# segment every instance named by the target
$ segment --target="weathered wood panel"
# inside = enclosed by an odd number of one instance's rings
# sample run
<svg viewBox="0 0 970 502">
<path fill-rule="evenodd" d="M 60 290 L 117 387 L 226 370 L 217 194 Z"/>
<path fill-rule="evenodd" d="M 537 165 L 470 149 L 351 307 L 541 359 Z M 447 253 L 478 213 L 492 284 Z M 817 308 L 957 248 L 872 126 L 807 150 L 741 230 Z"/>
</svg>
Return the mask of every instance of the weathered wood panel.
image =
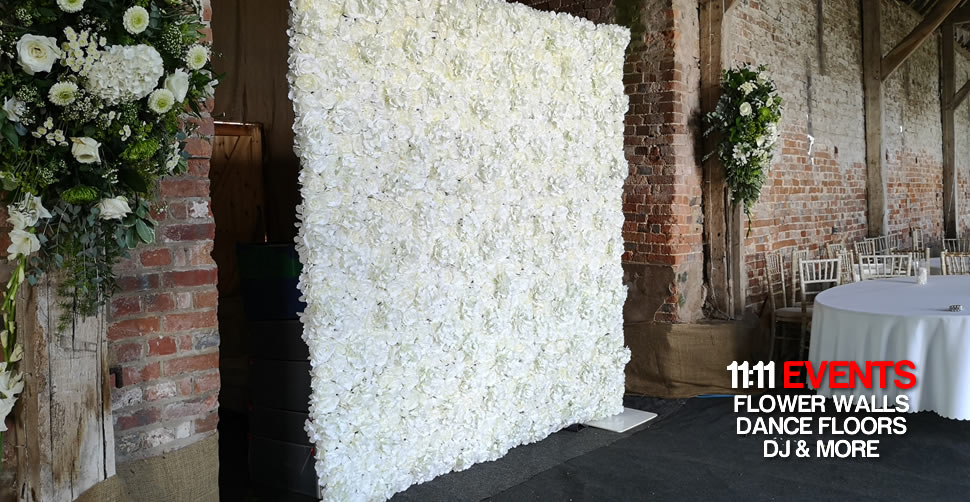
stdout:
<svg viewBox="0 0 970 502">
<path fill-rule="evenodd" d="M 47 280 L 36 287 L 26 288 L 18 300 L 18 329 L 25 351 L 21 368 L 25 374 L 25 388 L 16 411 L 15 431 L 18 463 L 17 488 L 21 500 L 29 502 L 71 502 L 86 490 L 115 473 L 113 422 L 110 406 L 110 393 L 104 315 L 76 321 L 58 333 L 57 326 L 62 310 L 57 303 L 52 282 Z"/>
</svg>

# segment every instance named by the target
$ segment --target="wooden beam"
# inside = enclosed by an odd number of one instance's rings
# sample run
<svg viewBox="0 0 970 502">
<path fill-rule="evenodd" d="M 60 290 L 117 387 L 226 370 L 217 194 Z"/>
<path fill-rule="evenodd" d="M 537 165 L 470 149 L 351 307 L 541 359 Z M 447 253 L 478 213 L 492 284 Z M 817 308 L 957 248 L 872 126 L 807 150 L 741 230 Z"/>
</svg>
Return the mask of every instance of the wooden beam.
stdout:
<svg viewBox="0 0 970 502">
<path fill-rule="evenodd" d="M 956 24 L 962 24 L 970 22 L 970 5 L 966 5 L 953 11 L 947 21 Z"/>
<path fill-rule="evenodd" d="M 963 84 L 963 85 L 955 94 L 949 106 L 954 110 L 959 107 L 970 92 L 970 80 L 969 80 Z"/>
<path fill-rule="evenodd" d="M 883 118 L 882 113 L 881 43 L 881 0 L 862 0 L 863 62 L 867 182 L 867 204 L 868 234 L 873 237 L 885 235 L 888 225 L 886 186 L 884 179 L 884 157 L 882 149 Z"/>
<path fill-rule="evenodd" d="M 742 315 L 746 293 L 746 282 L 743 277 L 743 248 L 740 244 L 744 234 L 735 222 L 741 222 L 741 208 L 731 206 L 727 189 L 724 167 L 714 155 L 703 162 L 704 188 L 704 202 L 706 255 L 705 265 L 710 288 L 709 295 L 716 310 L 724 317 L 733 318 Z M 702 0 L 700 7 L 701 108 L 703 112 L 713 111 L 720 96 L 720 82 L 723 65 L 722 54 L 723 38 L 722 25 L 725 12 L 732 2 L 720 0 Z M 703 143 L 704 152 L 714 152 L 718 138 L 706 137 Z"/>
<path fill-rule="evenodd" d="M 950 15 L 963 0 L 939 0 L 921 22 L 881 60 L 881 79 L 884 80 L 932 35 L 935 31 Z M 871 3 L 867 0 L 863 4 Z"/>
<path fill-rule="evenodd" d="M 957 172 L 955 162 L 955 109 L 958 97 L 961 102 L 967 92 L 961 88 L 962 97 L 955 90 L 955 52 L 954 25 L 950 23 L 945 23 L 942 29 L 942 42 L 940 52 L 941 61 L 940 68 L 941 77 L 942 111 L 943 181 L 943 206 L 944 230 L 946 237 L 956 238 L 958 231 L 958 193 Z"/>
</svg>

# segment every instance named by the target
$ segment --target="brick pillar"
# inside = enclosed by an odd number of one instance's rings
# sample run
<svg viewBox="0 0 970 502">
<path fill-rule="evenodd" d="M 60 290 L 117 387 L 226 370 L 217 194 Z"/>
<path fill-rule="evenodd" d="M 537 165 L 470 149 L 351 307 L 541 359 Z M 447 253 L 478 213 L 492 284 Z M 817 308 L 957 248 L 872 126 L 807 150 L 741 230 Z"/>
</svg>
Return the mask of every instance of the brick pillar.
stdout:
<svg viewBox="0 0 970 502">
<path fill-rule="evenodd" d="M 122 368 L 123 381 L 113 389 L 112 396 L 118 461 L 154 456 L 190 444 L 214 433 L 218 419 L 219 370 L 217 309 L 216 266 L 211 256 L 215 226 L 210 208 L 208 169 L 212 150 L 210 141 L 214 131 L 212 117 L 206 112 L 195 137 L 190 139 L 185 149 L 192 155 L 186 175 L 161 180 L 156 244 L 137 248 L 130 259 L 118 265 L 120 292 L 115 295 L 109 309 L 108 343 L 111 362 Z M 211 18 L 211 11 L 206 0 L 203 18 L 207 23 Z M 206 108 L 212 110 L 211 100 Z"/>
</svg>

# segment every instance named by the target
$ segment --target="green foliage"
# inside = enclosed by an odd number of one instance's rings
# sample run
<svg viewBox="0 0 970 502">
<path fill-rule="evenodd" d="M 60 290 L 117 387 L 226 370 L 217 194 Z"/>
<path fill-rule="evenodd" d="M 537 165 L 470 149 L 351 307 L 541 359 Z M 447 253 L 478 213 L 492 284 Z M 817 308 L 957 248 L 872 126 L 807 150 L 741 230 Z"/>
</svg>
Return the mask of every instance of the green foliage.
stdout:
<svg viewBox="0 0 970 502">
<path fill-rule="evenodd" d="M 742 204 L 748 219 L 750 233 L 751 211 L 758 199 L 770 168 L 773 151 L 778 138 L 778 123 L 781 117 L 781 101 L 774 84 L 765 74 L 766 69 L 763 65 L 756 68 L 746 65 L 723 72 L 721 86 L 722 94 L 714 111 L 704 116 L 708 127 L 704 135 L 716 134 L 718 142 L 715 152 L 725 168 L 727 184 L 734 204 Z"/>
</svg>

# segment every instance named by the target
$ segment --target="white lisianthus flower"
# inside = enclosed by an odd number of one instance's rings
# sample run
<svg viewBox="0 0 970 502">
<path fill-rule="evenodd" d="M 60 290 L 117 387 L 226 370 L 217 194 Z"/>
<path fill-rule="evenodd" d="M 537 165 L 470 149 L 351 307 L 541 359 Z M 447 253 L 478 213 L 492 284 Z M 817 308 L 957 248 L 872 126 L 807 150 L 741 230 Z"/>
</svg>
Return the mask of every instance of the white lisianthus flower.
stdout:
<svg viewBox="0 0 970 502">
<path fill-rule="evenodd" d="M 738 87 L 740 88 L 746 97 L 748 95 L 755 90 L 756 86 L 753 82 L 747 81 L 749 82 L 745 82 Z"/>
<path fill-rule="evenodd" d="M 752 113 L 752 107 L 749 102 L 745 102 L 740 105 L 739 110 L 740 115 L 746 117 L 746 116 L 750 116 Z"/>
<path fill-rule="evenodd" d="M 171 110 L 175 103 L 175 97 L 172 92 L 167 89 L 158 89 L 151 94 L 148 99 L 148 105 L 151 110 L 158 114 L 164 114 Z"/>
<path fill-rule="evenodd" d="M 26 110 L 26 104 L 14 98 L 5 98 L 3 109 L 6 114 L 8 119 L 12 122 L 20 122 L 22 117 Z"/>
<path fill-rule="evenodd" d="M 71 138 L 73 144 L 72 154 L 78 162 L 84 164 L 101 163 L 99 151 L 101 144 L 92 138 L 88 137 L 75 137 Z"/>
<path fill-rule="evenodd" d="M 17 44 L 18 59 L 19 63 L 25 72 L 29 75 L 33 75 L 38 72 L 50 72 L 54 64 L 60 56 L 60 51 L 55 38 L 50 37 L 25 34 L 19 40 Z"/>
<path fill-rule="evenodd" d="M 123 24 L 126 31 L 131 34 L 136 35 L 145 31 L 149 24 L 150 18 L 149 12 L 144 8 L 140 6 L 135 6 L 128 9 L 123 16 Z"/>
<path fill-rule="evenodd" d="M 78 86 L 72 82 L 58 82 L 52 86 L 49 92 L 49 98 L 52 103 L 59 106 L 66 106 L 74 102 L 77 96 Z"/>
<path fill-rule="evenodd" d="M 209 57 L 209 51 L 204 45 L 195 45 L 188 49 L 186 57 L 186 63 L 189 69 L 194 70 L 200 70 L 207 64 Z"/>
<path fill-rule="evenodd" d="M 14 229 L 8 234 L 11 242 L 7 249 L 8 255 L 8 260 L 12 261 L 16 259 L 20 256 L 28 256 L 36 252 L 40 249 L 40 243 L 36 235 L 25 230 Z"/>
<path fill-rule="evenodd" d="M 60 9 L 65 12 L 74 13 L 78 12 L 83 9 L 84 4 L 86 0 L 57 0 L 57 4 Z"/>
<path fill-rule="evenodd" d="M 180 102 L 184 101 L 189 88 L 189 75 L 183 69 L 178 69 L 166 78 L 164 84 L 165 89 L 169 90 L 173 94 L 175 101 Z"/>
<path fill-rule="evenodd" d="M 131 210 L 126 198 L 123 196 L 119 196 L 112 198 L 103 198 L 96 206 L 100 213 L 99 217 L 103 220 L 121 220 L 132 211 Z"/>
</svg>

